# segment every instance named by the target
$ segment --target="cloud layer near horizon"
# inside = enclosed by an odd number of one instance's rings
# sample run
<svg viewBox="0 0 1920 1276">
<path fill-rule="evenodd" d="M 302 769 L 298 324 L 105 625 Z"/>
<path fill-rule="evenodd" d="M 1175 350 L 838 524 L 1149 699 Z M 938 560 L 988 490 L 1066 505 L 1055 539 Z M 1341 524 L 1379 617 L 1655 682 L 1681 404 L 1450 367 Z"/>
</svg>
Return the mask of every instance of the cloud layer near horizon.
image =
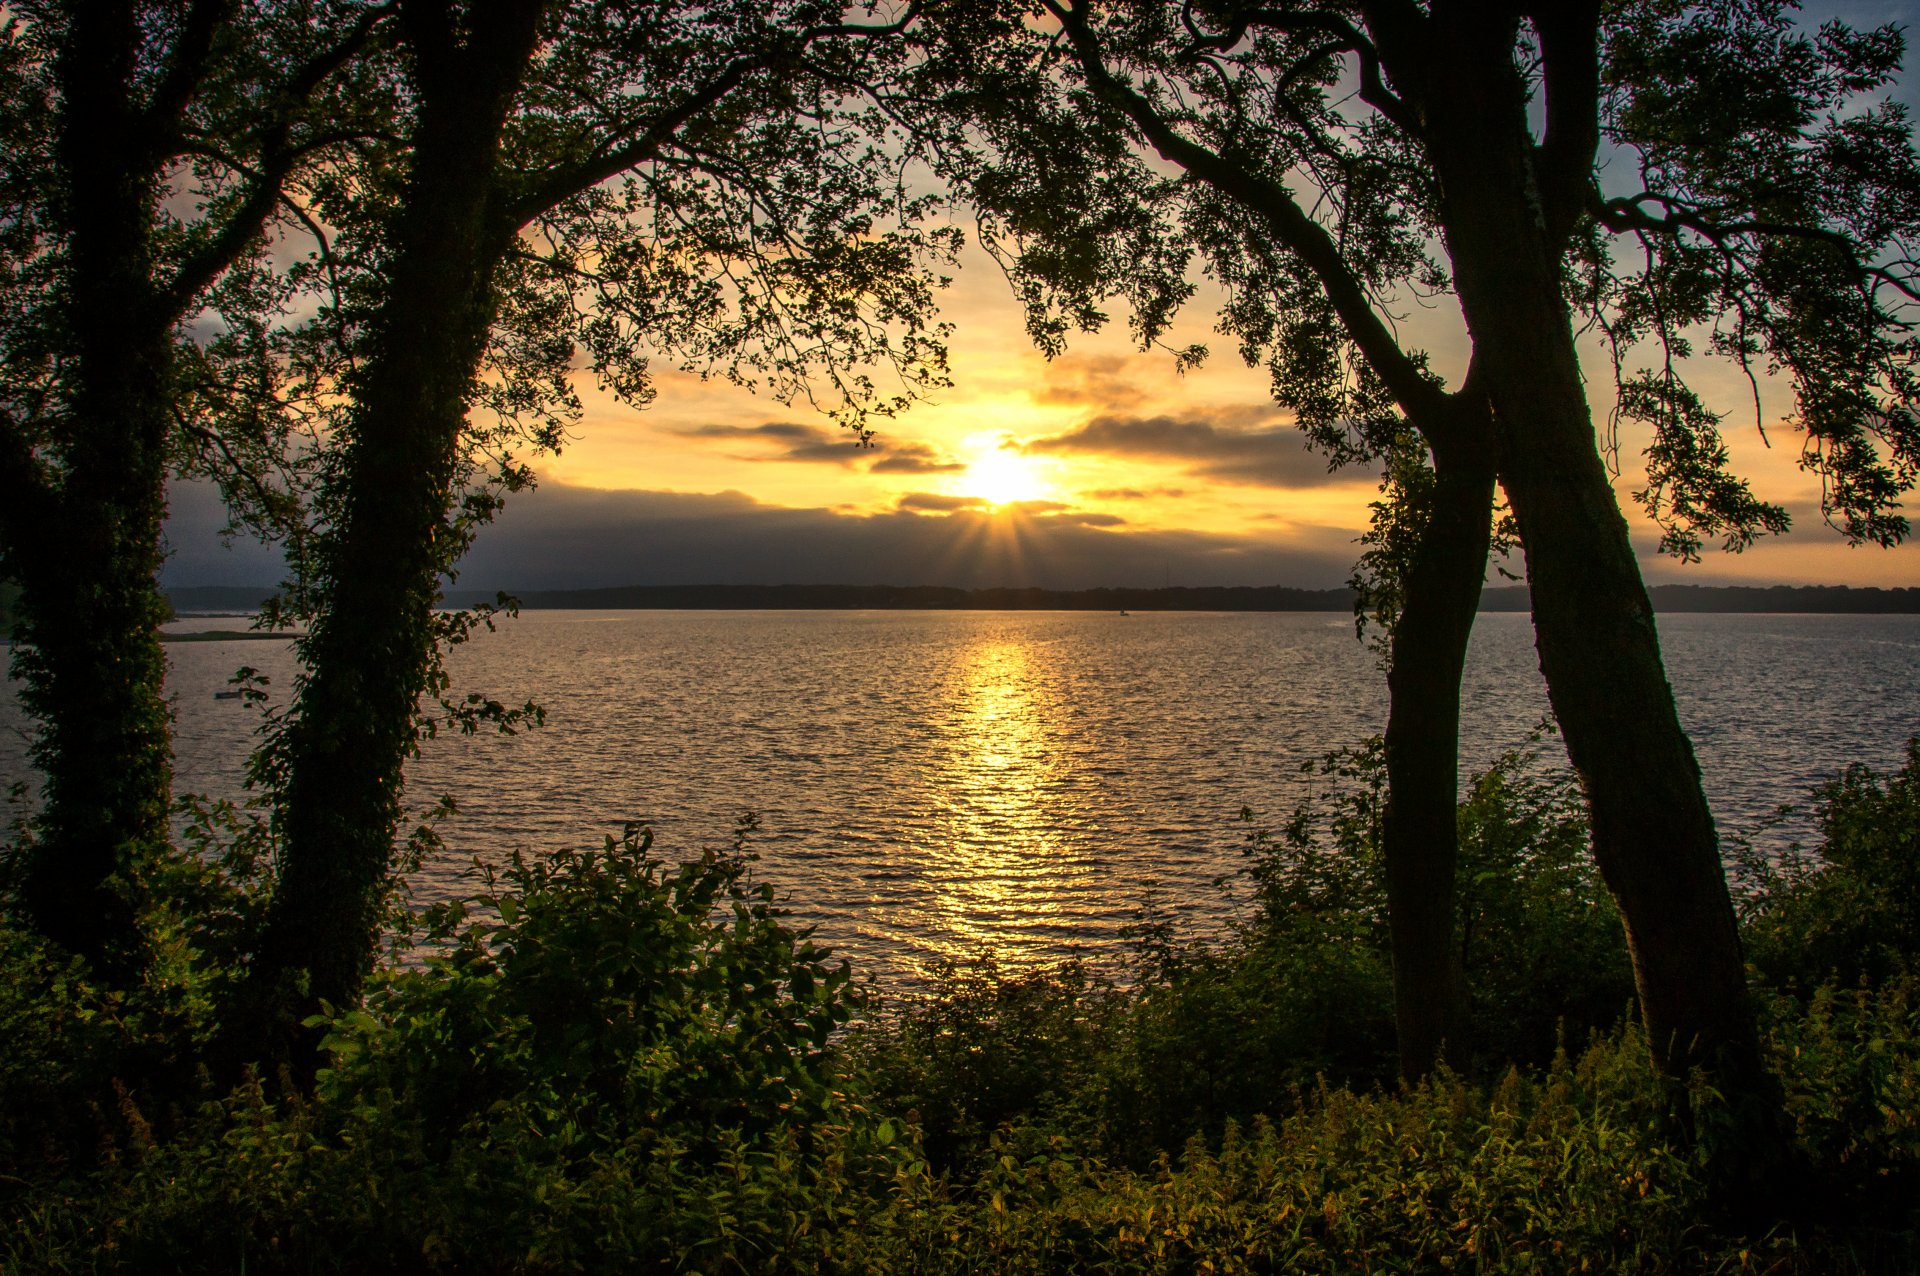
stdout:
<svg viewBox="0 0 1920 1276">
<path fill-rule="evenodd" d="M 1080 588 L 1163 584 L 1336 586 L 1346 581 L 1355 553 L 1351 532 L 1338 528 L 1292 529 L 1284 540 L 1172 530 L 1118 530 L 1114 518 L 1039 503 L 994 514 L 967 500 L 924 499 L 876 514 L 766 505 L 738 492 L 707 494 L 598 490 L 547 483 L 513 498 L 461 565 L 461 588 L 525 590 L 652 584 L 820 583 Z M 279 578 L 277 556 L 251 542 L 220 548 L 218 499 L 199 485 L 177 485 L 168 530 L 174 552 L 163 575 L 167 585 L 262 584 Z"/>
<path fill-rule="evenodd" d="M 1245 428 L 1192 416 L 1183 419 L 1164 415 L 1144 418 L 1100 415 L 1074 430 L 1026 441 L 1021 450 L 1042 454 L 1076 453 L 1171 463 L 1192 478 L 1237 485 L 1297 489 L 1368 480 L 1358 471 L 1330 472 L 1325 459 L 1308 451 L 1302 432 L 1288 423 Z"/>
<path fill-rule="evenodd" d="M 548 485 L 516 499 L 497 527 L 488 530 L 462 567 L 461 585 L 483 588 L 565 588 L 616 584 L 781 583 L 926 584 L 978 587 L 1034 585 L 1057 588 L 1155 584 L 1291 584 L 1327 588 L 1344 582 L 1353 558 L 1350 533 L 1335 529 L 1282 542 L 1179 531 L 1114 531 L 1108 519 L 1039 504 L 994 514 L 964 502 L 921 500 L 877 515 L 763 505 L 740 493 L 698 494 L 596 490 Z"/>
</svg>

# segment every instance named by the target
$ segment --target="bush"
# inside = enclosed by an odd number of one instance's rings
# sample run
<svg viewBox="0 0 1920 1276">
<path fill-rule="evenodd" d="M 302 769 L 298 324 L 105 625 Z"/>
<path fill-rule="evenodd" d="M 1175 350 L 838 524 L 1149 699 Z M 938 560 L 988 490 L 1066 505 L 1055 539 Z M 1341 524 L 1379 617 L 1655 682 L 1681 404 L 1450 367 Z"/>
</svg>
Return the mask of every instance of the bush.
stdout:
<svg viewBox="0 0 1920 1276">
<path fill-rule="evenodd" d="M 1630 1007 L 1635 991 L 1619 916 L 1590 859 L 1584 805 L 1570 771 L 1546 766 L 1531 749 L 1506 751 L 1487 771 L 1472 775 L 1458 813 L 1456 944 L 1469 995 L 1468 1060 L 1495 1073 L 1514 1063 L 1545 1064 L 1563 1037 L 1577 1041 L 1617 1023 Z M 1250 848 L 1255 914 L 1245 935 L 1251 952 L 1324 953 L 1290 988 L 1291 999 L 1320 1003 L 1358 1023 L 1378 1024 L 1389 1034 L 1380 1052 L 1391 1053 L 1391 958 L 1380 829 L 1384 817 L 1385 759 L 1378 739 L 1327 755 L 1314 768 L 1328 783 L 1299 807 L 1278 837 L 1256 833 Z M 1351 1052 L 1314 1059 L 1314 1065 L 1354 1079 L 1365 1075 L 1365 1056 Z M 1364 976 L 1356 967 L 1363 951 L 1372 966 Z"/>
<path fill-rule="evenodd" d="M 1392 1085 L 1386 946 L 1377 852 L 1378 749 L 1357 749 L 1316 763 L 1325 784 L 1282 831 L 1250 841 L 1251 910 L 1224 942 L 1186 943 L 1150 908 L 1135 929 L 1130 981 L 1116 985 L 1079 967 L 1009 974 L 988 958 L 939 970 L 928 994 L 845 1034 L 861 1002 L 845 968 L 788 925 L 739 849 L 671 867 L 637 831 L 594 852 L 512 863 L 472 898 L 432 910 L 376 976 L 365 1003 L 321 1018 L 325 1064 L 310 1091 L 257 1075 L 226 1094 L 184 1075 L 209 1038 L 252 916 L 258 857 L 211 869 L 179 866 L 162 896 L 192 902 L 152 918 L 157 975 L 135 993 L 104 993 L 28 936 L 0 927 L 0 1212 L 0 1270 L 616 1270 L 890 1272 L 1881 1271 L 1920 1269 L 1920 984 L 1897 874 L 1911 869 L 1915 762 L 1887 782 L 1858 769 L 1821 791 L 1822 852 L 1781 866 L 1748 925 L 1777 947 L 1814 946 L 1853 924 L 1867 954 L 1849 986 L 1806 982 L 1762 998 L 1766 1040 L 1808 1175 L 1798 1224 L 1743 1238 L 1710 1227 L 1702 1155 L 1669 1139 L 1667 1095 L 1632 1024 L 1616 1023 L 1626 987 L 1618 929 L 1583 856 L 1584 831 L 1569 782 L 1512 755 L 1475 780 L 1462 810 L 1462 942 L 1483 1056 L 1543 1054 L 1542 1067 L 1483 1066 L 1408 1089 Z"/>
<path fill-rule="evenodd" d="M 207 1103 L 175 1138 L 128 1137 L 129 1153 L 15 1203 L 23 1223 L 12 1260 L 35 1267 L 79 1259 L 142 1269 L 391 1267 L 423 1260 L 464 1270 L 572 1270 L 647 1263 L 698 1271 L 775 1265 L 781 1254 L 825 1243 L 864 1186 L 889 1183 L 902 1156 L 899 1126 L 871 1114 L 841 1087 L 826 1047 L 859 1003 L 846 968 L 783 923 L 768 886 L 752 884 L 742 856 L 712 854 L 673 869 L 652 858 L 647 837 L 633 833 L 597 852 L 515 861 L 482 894 L 429 915 L 426 960 L 380 971 L 362 1008 L 342 1010 L 325 1021 L 324 1065 L 311 1098 L 278 1094 L 257 1080 Z M 131 1128 L 141 1115 L 129 1105 L 119 1119 Z"/>
<path fill-rule="evenodd" d="M 938 1168 L 969 1172 L 997 1129 L 1014 1124 L 1037 1123 L 1091 1133 L 1084 1102 L 1091 1072 L 1113 1049 L 1112 1037 L 1124 1002 L 1122 994 L 1078 964 L 1016 973 L 1005 971 L 990 952 L 963 963 L 943 962 L 930 971 L 927 986 L 853 1032 L 843 1047 L 863 1090 L 887 1110 L 905 1113 L 920 1131 L 926 1156 Z"/>
<path fill-rule="evenodd" d="M 1183 1154 L 1139 1171 L 1080 1154 L 1063 1138 L 1046 1144 L 999 1138 L 982 1173 L 963 1186 L 907 1181 L 884 1212 L 847 1242 L 861 1270 L 960 1273 L 1354 1272 L 1467 1270 L 1487 1272 L 1763 1270 L 1775 1253 L 1746 1266 L 1738 1250 L 1699 1226 L 1700 1190 L 1691 1164 L 1662 1143 L 1656 1132 L 1659 1092 L 1646 1065 L 1644 1043 L 1626 1033 L 1531 1077 L 1512 1071 L 1495 1087 L 1476 1086 L 1447 1075 L 1407 1092 L 1362 1094 L 1321 1085 L 1277 1096 L 1275 1119 L 1227 1125 L 1216 1143 L 1191 1142 Z"/>
<path fill-rule="evenodd" d="M 1881 982 L 1911 967 L 1920 950 L 1920 739 L 1909 740 L 1903 768 L 1884 780 L 1866 765 L 1855 765 L 1814 793 L 1821 842 L 1811 853 L 1796 843 L 1774 861 L 1746 848 L 1739 858 L 1746 880 L 1745 938 L 1750 959 L 1765 980 L 1806 990 L 1827 981 L 1847 985 L 1865 979 Z"/>
<path fill-rule="evenodd" d="M 1311 768 L 1321 783 L 1280 831 L 1251 829 L 1244 880 L 1251 885 L 1248 912 L 1224 942 L 1185 941 L 1149 906 L 1133 929 L 1130 979 L 1124 989 L 1092 978 L 1079 966 L 1007 976 L 989 959 L 937 971 L 928 990 L 858 1036 L 857 1054 L 876 1101 L 922 1119 L 929 1158 L 942 1167 L 965 1167 L 986 1156 L 989 1136 L 1004 1127 L 1022 1144 L 1056 1134 L 1121 1165 L 1142 1166 L 1194 1135 L 1217 1141 L 1226 1127 L 1276 1110 L 1291 1090 L 1327 1081 L 1352 1086 L 1390 1084 L 1396 1074 L 1390 954 L 1379 834 L 1386 779 L 1378 740 L 1322 757 Z M 1518 1063 L 1547 1063 L 1564 1037 L 1579 1041 L 1618 1022 L 1629 1009 L 1634 990 L 1618 917 L 1587 857 L 1585 817 L 1570 775 L 1541 768 L 1531 753 L 1512 752 L 1474 778 L 1460 810 L 1460 947 L 1470 988 L 1474 1057 L 1490 1076 Z"/>
</svg>

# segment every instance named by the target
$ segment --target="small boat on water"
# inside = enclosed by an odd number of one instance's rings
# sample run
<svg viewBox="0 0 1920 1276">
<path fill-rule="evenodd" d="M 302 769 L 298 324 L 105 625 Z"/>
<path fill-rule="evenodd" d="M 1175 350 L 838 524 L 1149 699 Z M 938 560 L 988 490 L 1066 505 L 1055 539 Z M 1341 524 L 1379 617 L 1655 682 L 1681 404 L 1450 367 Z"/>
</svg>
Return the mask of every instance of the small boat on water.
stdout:
<svg viewBox="0 0 1920 1276">
<path fill-rule="evenodd" d="M 219 700 L 236 700 L 242 698 L 243 694 L 242 690 L 224 690 L 214 692 L 214 699 Z"/>
</svg>

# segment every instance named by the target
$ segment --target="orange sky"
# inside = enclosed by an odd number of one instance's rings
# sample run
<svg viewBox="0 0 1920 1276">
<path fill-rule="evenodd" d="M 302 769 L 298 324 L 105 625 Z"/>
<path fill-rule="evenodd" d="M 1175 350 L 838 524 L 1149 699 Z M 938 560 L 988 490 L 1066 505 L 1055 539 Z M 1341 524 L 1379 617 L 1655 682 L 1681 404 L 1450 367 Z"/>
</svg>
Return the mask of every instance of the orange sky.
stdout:
<svg viewBox="0 0 1920 1276">
<path fill-rule="evenodd" d="M 1119 317 L 1101 334 L 1077 336 L 1067 355 L 1050 363 L 1031 348 L 1003 279 L 981 254 L 970 252 L 941 306 L 957 327 L 951 346 L 953 385 L 884 427 L 876 450 L 857 450 L 848 434 L 805 406 L 790 409 L 730 385 L 668 371 L 653 406 L 641 413 L 591 392 L 573 443 L 537 466 L 550 488 L 744 495 L 759 506 L 863 517 L 906 513 L 933 520 L 961 515 L 976 529 L 982 510 L 1004 519 L 1067 520 L 1117 539 L 1178 530 L 1272 546 L 1298 542 L 1336 553 L 1365 527 L 1377 476 L 1357 469 L 1329 475 L 1267 396 L 1264 372 L 1249 369 L 1208 330 L 1209 311 L 1197 301 L 1169 342 L 1211 341 L 1214 356 L 1199 371 L 1178 376 L 1168 353 L 1133 350 Z M 1787 505 L 1795 530 L 1736 556 L 1710 549 L 1702 563 L 1687 567 L 1651 552 L 1658 534 L 1629 498 L 1642 481 L 1636 437 L 1623 437 L 1618 487 L 1650 579 L 1716 583 L 1920 585 L 1920 549 L 1851 548 L 1820 523 L 1818 478 L 1798 470 L 1798 439 L 1780 419 L 1791 403 L 1781 387 L 1763 401 L 1771 447 L 1756 429 L 1748 387 L 1737 370 L 1704 361 L 1690 373 L 1720 411 L 1736 466 L 1762 496 Z M 1464 351 L 1456 314 L 1435 310 L 1408 316 L 1402 330 L 1434 353 L 1436 368 L 1455 376 Z M 1604 419 L 1610 375 L 1597 347 L 1589 353 L 1597 419 Z"/>
</svg>

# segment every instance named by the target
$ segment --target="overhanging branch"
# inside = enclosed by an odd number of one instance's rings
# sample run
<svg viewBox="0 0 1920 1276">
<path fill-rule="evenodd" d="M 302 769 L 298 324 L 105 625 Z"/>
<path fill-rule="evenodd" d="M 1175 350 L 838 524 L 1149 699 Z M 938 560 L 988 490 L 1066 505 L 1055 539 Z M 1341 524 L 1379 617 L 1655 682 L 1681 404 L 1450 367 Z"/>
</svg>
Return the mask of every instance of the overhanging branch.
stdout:
<svg viewBox="0 0 1920 1276">
<path fill-rule="evenodd" d="M 1300 207 L 1289 190 L 1279 181 L 1236 165 L 1174 129 L 1145 96 L 1110 72 L 1097 38 L 1078 3 L 1070 7 L 1043 0 L 1063 25 L 1084 75 L 1095 94 L 1130 118 L 1160 155 L 1255 214 L 1287 249 L 1301 258 L 1315 275 L 1352 340 L 1407 414 L 1426 422 L 1448 419 L 1448 397 L 1406 353 L 1373 307 L 1365 289 L 1325 229 Z"/>
</svg>

